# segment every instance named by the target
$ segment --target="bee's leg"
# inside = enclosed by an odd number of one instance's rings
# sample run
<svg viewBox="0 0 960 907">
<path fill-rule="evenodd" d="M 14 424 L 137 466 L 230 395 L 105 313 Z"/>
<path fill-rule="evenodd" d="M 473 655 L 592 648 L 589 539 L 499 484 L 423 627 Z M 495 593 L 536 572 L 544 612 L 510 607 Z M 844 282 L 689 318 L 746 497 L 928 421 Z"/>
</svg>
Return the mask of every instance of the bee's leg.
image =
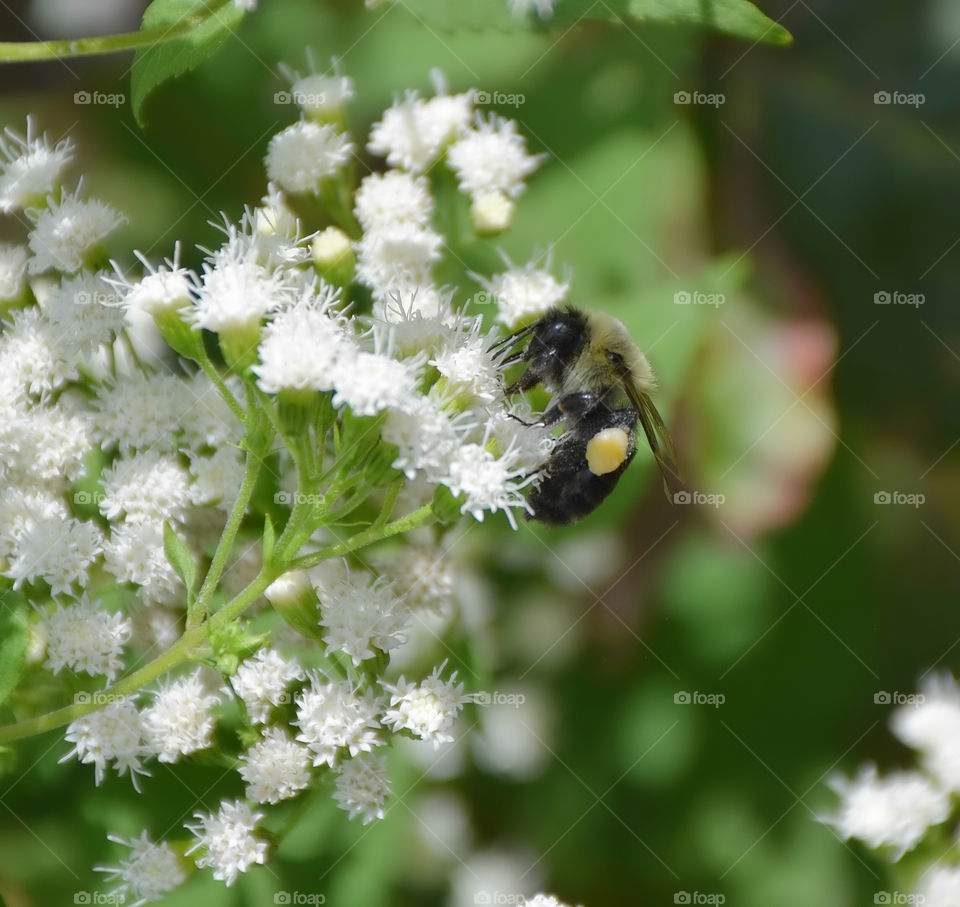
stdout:
<svg viewBox="0 0 960 907">
<path fill-rule="evenodd" d="M 553 425 L 562 419 L 566 419 L 571 422 L 576 422 L 602 405 L 602 396 L 592 392 L 583 392 L 565 395 L 553 406 L 543 413 L 540 420 L 545 425 Z"/>
<path fill-rule="evenodd" d="M 533 427 L 541 425 L 542 423 L 540 420 L 529 422 L 512 413 L 507 413 L 507 416 L 512 419 L 527 427 Z"/>
</svg>

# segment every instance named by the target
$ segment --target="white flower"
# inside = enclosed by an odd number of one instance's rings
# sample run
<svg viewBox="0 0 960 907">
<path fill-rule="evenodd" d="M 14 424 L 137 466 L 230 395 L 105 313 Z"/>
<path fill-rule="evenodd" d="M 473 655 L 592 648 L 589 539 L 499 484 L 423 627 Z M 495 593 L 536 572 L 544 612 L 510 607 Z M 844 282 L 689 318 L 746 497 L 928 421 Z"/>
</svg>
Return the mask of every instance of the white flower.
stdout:
<svg viewBox="0 0 960 907">
<path fill-rule="evenodd" d="M 139 252 L 134 253 L 147 270 L 147 274 L 139 280 L 134 282 L 127 281 L 122 275 L 108 280 L 116 289 L 124 291 L 123 305 L 126 311 L 141 311 L 152 316 L 160 315 L 169 311 L 177 311 L 186 307 L 192 301 L 192 289 L 198 280 L 193 272 L 179 266 L 180 245 L 176 243 L 173 259 L 156 268 Z"/>
<path fill-rule="evenodd" d="M 555 896 L 542 893 L 538 893 L 532 897 L 524 900 L 525 907 L 569 907 Z M 552 3 L 552 0 L 546 0 L 546 2 Z M 543 4 L 545 0 L 539 0 Z"/>
<path fill-rule="evenodd" d="M 276 803 L 294 796 L 307 787 L 310 781 L 311 754 L 307 747 L 290 739 L 286 732 L 278 728 L 270 728 L 265 731 L 263 738 L 242 755 L 239 772 L 247 785 L 246 796 L 257 802 Z"/>
<path fill-rule="evenodd" d="M 191 498 L 188 472 L 174 456 L 150 449 L 141 453 L 119 458 L 103 471 L 101 478 L 105 493 L 99 503 L 99 510 L 109 521 L 117 522 L 122 513 L 129 522 L 149 522 L 169 520 L 183 522 Z"/>
<path fill-rule="evenodd" d="M 503 510 L 513 528 L 518 528 L 511 508 L 531 509 L 521 493 L 522 488 L 533 480 L 533 476 L 524 474 L 524 469 L 518 466 L 518 455 L 515 449 L 504 450 L 498 458 L 483 444 L 470 443 L 461 445 L 449 463 L 448 473 L 442 481 L 455 496 L 465 495 L 465 500 L 461 507 L 461 513 L 470 513 L 478 522 L 483 520 L 485 511 Z"/>
<path fill-rule="evenodd" d="M 99 388 L 93 418 L 95 433 L 105 448 L 117 443 L 122 454 L 137 448 L 158 447 L 162 450 L 174 450 L 176 443 L 175 436 L 184 417 L 189 421 L 193 399 L 187 383 L 173 374 L 138 373 L 118 376 L 111 385 L 104 385 Z"/>
<path fill-rule="evenodd" d="M 495 335 L 481 335 L 476 329 L 464 336 L 458 336 L 456 342 L 446 344 L 430 362 L 447 381 L 453 393 L 469 395 L 476 402 L 491 402 L 502 396 L 500 370 L 489 351 Z"/>
<path fill-rule="evenodd" d="M 0 488 L 0 556 L 7 558 L 28 532 L 39 524 L 49 519 L 65 520 L 68 516 L 68 512 L 61 496 L 54 497 L 51 493 L 35 488 L 14 487 Z"/>
<path fill-rule="evenodd" d="M 48 143 L 45 134 L 38 137 L 34 134 L 32 119 L 27 118 L 27 134 L 25 138 L 9 129 L 5 130 L 6 140 L 0 138 L 0 203 L 0 211 L 8 213 L 43 199 L 55 189 L 64 168 L 73 158 L 74 145 L 69 139 L 63 139 L 51 148 Z"/>
<path fill-rule="evenodd" d="M 134 704 L 125 697 L 108 703 L 101 708 L 70 723 L 65 736 L 66 741 L 74 744 L 74 748 L 58 761 L 62 762 L 76 755 L 81 763 L 93 763 L 95 767 L 95 782 L 98 787 L 104 778 L 108 762 L 113 761 L 118 774 L 129 772 L 134 788 L 140 792 L 138 774 L 149 775 L 139 762 L 147 753 L 142 741 L 142 720 Z"/>
<path fill-rule="evenodd" d="M 304 77 L 296 76 L 292 82 L 290 94 L 294 102 L 298 104 L 305 114 L 320 119 L 332 119 L 340 115 L 344 107 L 354 96 L 353 82 L 349 77 L 336 75 L 332 76 L 322 74 L 312 73 Z"/>
<path fill-rule="evenodd" d="M 900 706 L 893 714 L 890 723 L 896 736 L 906 744 L 921 752 L 925 766 L 936 779 L 953 791 L 960 790 L 960 689 L 950 675 L 932 675 L 922 687 L 922 695 L 918 697 L 918 703 Z"/>
<path fill-rule="evenodd" d="M 258 325 L 265 315 L 290 303 L 296 298 L 297 287 L 289 276 L 271 270 L 258 260 L 258 249 L 244 235 L 234 231 L 226 243 L 205 262 L 200 286 L 194 289 L 197 297 L 195 307 L 188 312 L 189 321 L 198 327 L 218 332 L 243 329 Z"/>
<path fill-rule="evenodd" d="M 386 651 L 399 645 L 403 640 L 402 633 L 409 620 L 409 612 L 397 598 L 390 586 L 369 575 L 356 572 L 346 581 L 340 583 L 320 601 L 320 623 L 324 630 L 323 638 L 329 651 L 342 651 L 351 657 L 355 665 L 366 659 L 374 657 L 378 651 Z"/>
<path fill-rule="evenodd" d="M 79 376 L 76 363 L 70 354 L 66 338 L 59 334 L 45 318 L 37 306 L 12 312 L 12 322 L 2 335 L 0 347 L 0 365 L 4 382 L 9 388 L 23 391 L 42 398 L 71 380 Z"/>
<path fill-rule="evenodd" d="M 517 122 L 492 115 L 485 119 L 478 113 L 472 129 L 463 134 L 448 150 L 447 163 L 458 177 L 460 190 L 474 197 L 487 193 L 500 192 L 511 198 L 515 198 L 525 191 L 525 179 L 536 170 L 544 156 L 532 156 L 527 153 L 525 140 L 517 131 Z"/>
<path fill-rule="evenodd" d="M 145 829 L 138 838 L 126 839 L 109 834 L 108 839 L 130 849 L 130 855 L 117 866 L 94 866 L 95 871 L 109 873 L 107 881 L 121 881 L 110 893 L 116 903 L 121 903 L 130 907 L 138 907 L 149 902 L 158 901 L 167 893 L 186 881 L 186 873 L 178 856 L 166 842 L 155 843 L 151 841 L 148 833 Z"/>
<path fill-rule="evenodd" d="M 386 760 L 382 756 L 364 755 L 344 761 L 337 769 L 334 797 L 341 809 L 347 810 L 351 819 L 358 815 L 362 816 L 363 825 L 367 824 L 375 818 L 383 818 L 384 812 L 383 805 L 390 792 L 386 774 Z"/>
<path fill-rule="evenodd" d="M 215 505 L 226 511 L 232 507 L 241 484 L 244 471 L 243 453 L 235 447 L 224 446 L 217 449 L 208 457 L 191 453 L 189 471 L 192 480 L 190 491 L 192 503 L 199 505 Z"/>
<path fill-rule="evenodd" d="M 203 852 L 196 862 L 197 867 L 212 867 L 214 879 L 225 882 L 227 886 L 231 886 L 239 873 L 244 872 L 255 863 L 264 864 L 267 854 L 267 843 L 254 837 L 257 822 L 263 817 L 263 813 L 253 813 L 249 806 L 239 800 L 221 802 L 218 812 L 210 814 L 194 813 L 197 823 L 184 823 L 186 827 L 197 839 L 185 853 L 189 854 L 200 848 Z"/>
<path fill-rule="evenodd" d="M 355 213 L 365 232 L 398 225 L 407 225 L 417 228 L 428 228 L 433 210 L 433 201 L 426 178 L 397 170 L 390 170 L 385 173 L 373 173 L 364 178 L 356 193 Z"/>
<path fill-rule="evenodd" d="M 56 611 L 43 619 L 41 630 L 47 641 L 47 659 L 44 665 L 55 673 L 66 667 L 93 675 L 104 674 L 111 683 L 122 664 L 123 647 L 130 639 L 132 630 L 130 620 L 117 613 L 112 614 L 88 599 L 84 598 L 65 607 L 58 603 Z"/>
<path fill-rule="evenodd" d="M 349 357 L 353 352 L 352 340 L 345 332 L 340 321 L 330 314 L 331 306 L 337 302 L 340 290 L 323 283 L 317 295 L 308 292 L 293 306 L 278 313 L 262 332 L 259 349 L 260 363 L 252 368 L 258 376 L 258 386 L 267 393 L 277 393 L 285 389 L 326 391 L 332 389 L 338 361 L 341 356 Z"/>
<path fill-rule="evenodd" d="M 894 850 L 894 859 L 898 859 L 919 842 L 929 827 L 945 820 L 950 812 L 949 796 L 944 791 L 934 786 L 926 777 L 914 772 L 895 772 L 883 778 L 878 777 L 875 765 L 864 765 L 854 780 L 836 777 L 829 784 L 842 798 L 838 812 L 823 819 L 833 826 L 844 840 L 853 837 L 863 841 L 873 848 L 888 846 Z"/>
<path fill-rule="evenodd" d="M 426 171 L 453 138 L 468 126 L 472 108 L 471 94 L 451 95 L 440 95 L 429 100 L 420 99 L 416 92 L 408 92 L 403 100 L 397 100 L 371 128 L 368 149 L 371 153 L 386 157 L 388 164 L 418 173 Z"/>
<path fill-rule="evenodd" d="M 904 901 L 927 907 L 956 907 L 960 902 L 960 867 L 947 865 L 933 864 L 920 879 L 912 901 Z"/>
<path fill-rule="evenodd" d="M 529 13 L 533 12 L 541 19 L 547 19 L 552 17 L 556 0 L 508 0 L 511 11 L 517 18 L 524 17 Z"/>
<path fill-rule="evenodd" d="M 461 442 L 457 431 L 459 422 L 462 427 L 472 418 L 468 411 L 456 420 L 452 420 L 433 396 L 415 398 L 401 409 L 389 410 L 381 432 L 383 439 L 398 448 L 398 455 L 392 465 L 406 475 L 408 479 L 413 479 L 422 474 L 431 482 L 437 483 L 448 473 L 450 464 L 460 448 Z"/>
<path fill-rule="evenodd" d="M 397 596 L 411 609 L 420 609 L 442 615 L 448 611 L 453 600 L 456 573 L 444 551 L 418 545 L 410 545 L 400 554 L 383 565 L 383 571 L 389 575 Z"/>
<path fill-rule="evenodd" d="M 435 749 L 445 742 L 452 742 L 454 738 L 449 732 L 464 703 L 472 701 L 472 696 L 463 696 L 463 683 L 456 683 L 456 672 L 445 682 L 439 676 L 446 663 L 445 661 L 420 683 L 407 682 L 402 674 L 396 684 L 383 683 L 384 688 L 391 693 L 390 706 L 384 715 L 383 723 L 395 731 L 406 729 L 423 740 L 432 742 Z"/>
<path fill-rule="evenodd" d="M 105 547 L 104 567 L 120 581 L 134 584 L 139 598 L 146 603 L 172 603 L 182 592 L 182 583 L 166 557 L 163 541 L 162 525 L 153 522 L 135 523 L 125 522 L 112 527 L 111 535 Z"/>
<path fill-rule="evenodd" d="M 74 583 L 85 586 L 89 569 L 104 549 L 104 540 L 96 524 L 69 517 L 45 517 L 27 528 L 19 539 L 3 574 L 14 580 L 14 588 L 19 589 L 24 582 L 43 580 L 49 584 L 53 595 L 70 592 Z"/>
<path fill-rule="evenodd" d="M 209 746 L 213 743 L 214 720 L 209 710 L 220 701 L 217 695 L 207 693 L 200 679 L 200 668 L 193 673 L 165 686 L 154 694 L 154 703 L 142 712 L 144 733 L 148 746 L 161 762 L 177 762 L 181 756 Z"/>
<path fill-rule="evenodd" d="M 230 680 L 231 685 L 238 696 L 243 700 L 251 720 L 256 723 L 265 723 L 268 719 L 270 709 L 288 700 L 286 690 L 292 682 L 304 679 L 304 673 L 296 662 L 283 659 L 276 651 L 270 648 L 261 648 L 254 657 L 243 660 Z"/>
<path fill-rule="evenodd" d="M 76 193 L 62 191 L 59 201 L 48 195 L 46 208 L 29 208 L 26 213 L 33 223 L 33 228 L 29 236 L 29 245 L 34 257 L 29 261 L 28 270 L 35 274 L 51 269 L 72 273 L 81 268 L 87 255 L 112 231 L 126 222 L 126 218 L 106 203 L 96 200 L 81 201 Z"/>
<path fill-rule="evenodd" d="M 0 301 L 11 300 L 20 296 L 23 290 L 29 252 L 25 246 L 8 243 L 0 243 Z"/>
<path fill-rule="evenodd" d="M 25 483 L 37 482 L 59 487 L 66 481 L 71 482 L 81 477 L 85 469 L 85 458 L 93 447 L 89 421 L 82 411 L 74 412 L 68 398 L 62 396 L 56 406 L 36 406 L 16 415 L 9 415 L 0 425 L 0 448 L 7 440 L 11 443 L 5 463 L 0 466 L 0 475 L 4 474 L 4 468 L 17 471 L 18 479 Z"/>
<path fill-rule="evenodd" d="M 293 124 L 274 136 L 270 141 L 265 161 L 268 177 L 289 192 L 297 193 L 314 192 L 318 190 L 322 180 L 335 174 L 348 160 L 354 148 L 348 137 L 330 124 L 318 124 L 306 119 Z"/>
<path fill-rule="evenodd" d="M 539 267 L 537 258 L 522 266 L 515 266 L 504 256 L 508 270 L 489 279 L 473 275 L 485 286 L 498 305 L 497 318 L 511 328 L 535 320 L 564 300 L 570 288 L 569 279 L 559 282 L 550 272 L 551 257 L 548 253 L 543 267 Z"/>
<path fill-rule="evenodd" d="M 512 223 L 516 207 L 515 202 L 501 191 L 497 190 L 492 192 L 486 191 L 478 193 L 473 197 L 471 205 L 471 218 L 478 233 L 483 234 L 495 234 L 505 231 Z"/>
<path fill-rule="evenodd" d="M 379 705 L 371 691 L 361 695 L 344 684 L 327 682 L 317 674 L 310 674 L 311 684 L 296 697 L 297 724 L 301 732 L 296 739 L 306 744 L 313 754 L 313 764 L 334 766 L 343 748 L 353 757 L 382 743 L 377 733 L 381 725 L 377 717 Z"/>
<path fill-rule="evenodd" d="M 102 344 L 110 343 L 124 327 L 123 309 L 119 307 L 119 297 L 115 290 L 98 274 L 82 271 L 78 275 L 63 280 L 61 284 L 40 300 L 40 306 L 43 316 L 57 335 L 62 339 L 71 359 L 92 356 Z"/>
<path fill-rule="evenodd" d="M 357 245 L 357 279 L 371 288 L 375 297 L 382 300 L 396 294 L 404 297 L 415 294 L 418 287 L 431 284 L 431 270 L 434 263 L 440 259 L 443 237 L 428 228 L 417 227 L 410 224 L 397 224 L 365 233 Z"/>
<path fill-rule="evenodd" d="M 333 402 L 336 407 L 348 405 L 356 415 L 371 416 L 390 407 L 404 408 L 416 398 L 417 372 L 422 360 L 400 361 L 381 354 L 359 351 L 350 356 L 341 356 L 335 361 L 333 381 L 335 391 Z"/>
</svg>

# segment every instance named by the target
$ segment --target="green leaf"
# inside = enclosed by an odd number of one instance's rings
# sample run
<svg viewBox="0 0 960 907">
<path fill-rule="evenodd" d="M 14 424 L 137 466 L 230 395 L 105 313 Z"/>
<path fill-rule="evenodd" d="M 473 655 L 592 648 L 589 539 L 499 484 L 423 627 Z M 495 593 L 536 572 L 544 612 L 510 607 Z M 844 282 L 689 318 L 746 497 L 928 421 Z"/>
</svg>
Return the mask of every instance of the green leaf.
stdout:
<svg viewBox="0 0 960 907">
<path fill-rule="evenodd" d="M 20 593 L 10 589 L 0 589 L 0 703 L 4 702 L 16 687 L 23 671 L 28 638 L 27 623 L 28 605 Z"/>
<path fill-rule="evenodd" d="M 193 556 L 187 545 L 177 534 L 169 523 L 165 521 L 163 530 L 164 536 L 164 547 L 167 558 L 186 587 L 191 593 L 195 588 L 197 576 L 197 567 Z"/>
<path fill-rule="evenodd" d="M 793 39 L 789 31 L 769 18 L 749 0 L 629 0 L 629 15 L 638 20 L 671 23 L 681 23 L 705 26 L 748 40 L 779 45 L 790 45 Z"/>
<path fill-rule="evenodd" d="M 159 85 L 194 68 L 211 56 L 235 29 L 243 18 L 244 12 L 228 0 L 153 0 L 143 15 L 142 29 L 173 29 L 188 24 L 192 25 L 183 36 L 166 43 L 159 43 L 135 52 L 131 73 L 131 102 L 137 122 L 142 126 L 144 122 L 143 109 L 146 100 Z"/>
<path fill-rule="evenodd" d="M 264 564 L 270 564 L 272 558 L 275 542 L 275 529 L 269 514 L 265 514 L 264 521 L 262 547 L 262 555 Z"/>
</svg>

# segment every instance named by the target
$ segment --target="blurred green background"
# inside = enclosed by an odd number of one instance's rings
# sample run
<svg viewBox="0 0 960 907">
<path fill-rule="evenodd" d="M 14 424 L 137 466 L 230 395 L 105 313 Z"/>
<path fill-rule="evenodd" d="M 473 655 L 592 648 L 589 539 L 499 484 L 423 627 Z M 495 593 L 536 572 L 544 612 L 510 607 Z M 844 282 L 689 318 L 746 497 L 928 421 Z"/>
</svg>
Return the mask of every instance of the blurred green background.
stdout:
<svg viewBox="0 0 960 907">
<path fill-rule="evenodd" d="M 627 323 L 662 378 L 661 401 L 690 481 L 691 504 L 666 503 L 648 463 L 634 465 L 603 509 L 572 530 L 549 532 L 526 525 L 514 536 L 502 521 L 458 528 L 446 542 L 463 579 L 464 622 L 488 667 L 452 663 L 468 686 L 498 690 L 504 702 L 467 717 L 474 738 L 435 766 L 395 753 L 396 804 L 384 821 L 364 830 L 321 797 L 265 868 L 255 868 L 229 891 L 201 872 L 165 903 L 266 904 L 280 891 L 322 893 L 329 905 L 469 904 L 477 891 L 533 893 L 541 887 L 583 905 L 699 903 L 833 905 L 872 903 L 877 891 L 909 890 L 911 866 L 891 869 L 815 820 L 833 801 L 824 779 L 869 759 L 891 767 L 909 760 L 885 728 L 891 705 L 929 669 L 952 670 L 960 653 L 957 607 L 960 513 L 960 339 L 954 301 L 960 280 L 960 72 L 960 14 L 954 1 L 767 0 L 760 6 L 794 33 L 795 46 L 778 50 L 685 28 L 585 20 L 501 30 L 397 5 L 368 10 L 353 1 L 265 0 L 208 64 L 156 92 L 140 129 L 127 107 L 76 105 L 77 90 L 129 93 L 129 55 L 0 69 L 0 121 L 20 131 L 28 111 L 51 137 L 73 136 L 86 189 L 131 216 L 110 250 L 124 262 L 137 247 L 158 261 L 181 239 L 188 264 L 219 235 L 207 222 L 256 202 L 264 192 L 262 157 L 270 136 L 298 116 L 294 107 L 274 104 L 280 60 L 304 71 L 307 45 L 321 66 L 334 55 L 357 85 L 348 120 L 357 139 L 404 88 L 430 91 L 429 69 L 441 67 L 452 88 L 521 95 L 523 103 L 489 107 L 519 121 L 532 151 L 550 154 L 520 200 L 515 226 L 499 243 L 473 242 L 463 252 L 469 267 L 490 275 L 500 268 L 497 244 L 519 263 L 552 245 L 554 269 L 573 268 L 572 302 L 614 312 Z M 20 744 L 0 788 L 0 891 L 11 905 L 73 903 L 75 892 L 107 890 L 89 867 L 117 859 L 105 834 L 173 833 L 195 807 L 239 788 L 213 768 L 156 766 L 140 797 L 115 775 L 95 790 L 90 767 L 56 762 L 69 747 L 54 733 Z M 48 3 L 4 7 L 3 39 L 61 36 L 68 27 Z M 136 28 L 138 10 L 128 3 L 104 29 Z M 876 103 L 876 92 L 923 94 L 923 104 Z M 922 294 L 923 303 L 877 303 L 882 294 Z M 715 96 L 715 103 L 677 103 L 677 91 Z M 444 650 L 422 647 L 419 664 L 437 664 Z M 895 492 L 925 496 L 920 507 L 896 502 Z"/>
</svg>

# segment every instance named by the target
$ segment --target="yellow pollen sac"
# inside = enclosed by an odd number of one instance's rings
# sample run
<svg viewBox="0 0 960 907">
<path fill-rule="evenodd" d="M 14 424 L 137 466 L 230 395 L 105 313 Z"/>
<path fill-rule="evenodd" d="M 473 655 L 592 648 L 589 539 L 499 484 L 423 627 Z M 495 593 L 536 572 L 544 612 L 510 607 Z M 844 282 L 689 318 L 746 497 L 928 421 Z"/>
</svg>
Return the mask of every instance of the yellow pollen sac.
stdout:
<svg viewBox="0 0 960 907">
<path fill-rule="evenodd" d="M 627 456 L 628 446 L 629 441 L 627 432 L 621 428 L 607 428 L 594 435 L 586 446 L 586 459 L 589 470 L 595 475 L 604 475 L 614 471 L 622 465 Z"/>
</svg>

